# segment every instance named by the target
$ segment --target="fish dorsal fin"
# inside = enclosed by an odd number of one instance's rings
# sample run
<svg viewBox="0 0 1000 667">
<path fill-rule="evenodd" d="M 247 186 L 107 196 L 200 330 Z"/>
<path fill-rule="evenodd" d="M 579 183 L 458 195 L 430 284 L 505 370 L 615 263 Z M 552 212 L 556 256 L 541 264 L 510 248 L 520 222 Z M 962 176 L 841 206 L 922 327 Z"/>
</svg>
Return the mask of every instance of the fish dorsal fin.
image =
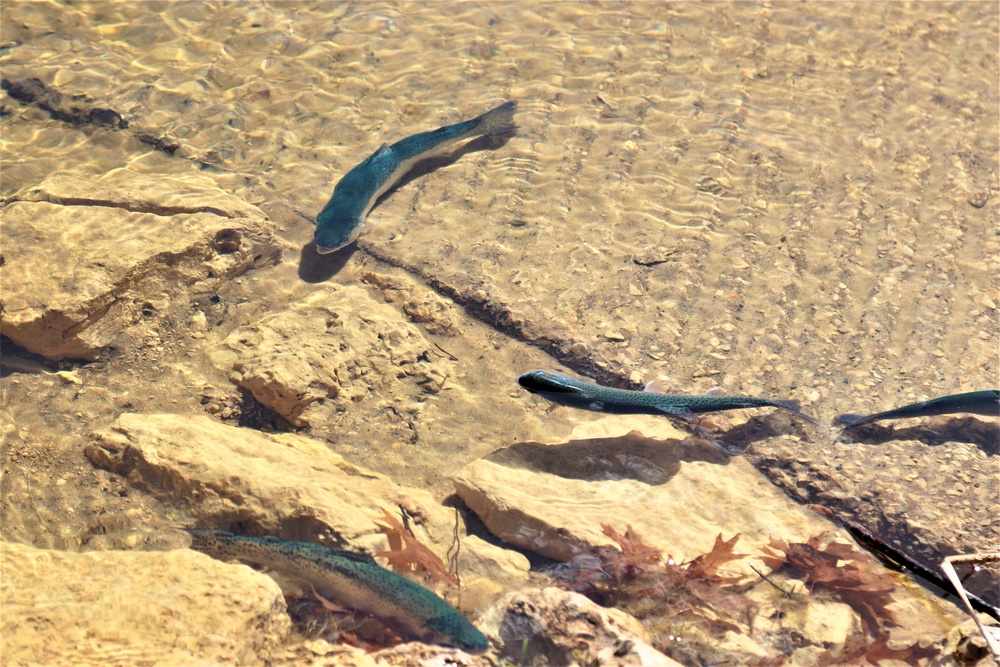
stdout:
<svg viewBox="0 0 1000 667">
<path fill-rule="evenodd" d="M 364 163 L 370 163 L 382 155 L 389 151 L 389 147 L 387 143 L 383 143 L 375 152 L 365 159 Z"/>
<path fill-rule="evenodd" d="M 719 396 L 723 395 L 723 389 L 717 386 L 711 388 L 704 392 L 704 396 Z"/>
<path fill-rule="evenodd" d="M 668 393 L 668 386 L 666 383 L 670 378 L 666 376 L 662 375 L 657 378 L 648 382 L 643 389 L 644 392 L 653 393 Z"/>
<path fill-rule="evenodd" d="M 370 555 L 343 549 L 329 548 L 328 546 L 329 551 L 338 556 L 349 560 L 371 564 L 377 564 L 375 560 Z"/>
</svg>

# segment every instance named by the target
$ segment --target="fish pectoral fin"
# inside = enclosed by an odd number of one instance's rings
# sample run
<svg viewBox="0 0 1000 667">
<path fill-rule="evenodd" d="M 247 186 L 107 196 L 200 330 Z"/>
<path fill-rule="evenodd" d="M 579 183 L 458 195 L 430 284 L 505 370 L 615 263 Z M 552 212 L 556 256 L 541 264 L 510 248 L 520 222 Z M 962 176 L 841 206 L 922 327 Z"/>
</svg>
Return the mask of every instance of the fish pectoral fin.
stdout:
<svg viewBox="0 0 1000 667">
<path fill-rule="evenodd" d="M 861 425 L 861 424 L 867 415 L 848 413 L 835 415 L 834 422 L 838 424 L 850 427 L 851 426 Z"/>
<path fill-rule="evenodd" d="M 670 393 L 668 389 L 671 378 L 667 375 L 661 374 L 656 378 L 647 382 L 643 389 L 644 392 L 651 393 L 664 393 L 662 394 Z"/>
<path fill-rule="evenodd" d="M 336 613 L 347 613 L 349 610 L 325 598 L 318 593 L 313 585 L 310 582 L 310 587 L 314 596 L 315 596 L 326 610 Z"/>
<path fill-rule="evenodd" d="M 708 396 L 718 396 L 723 395 L 723 389 L 720 387 L 713 387 L 705 391 L 703 395 Z"/>
<path fill-rule="evenodd" d="M 588 405 L 589 409 L 596 411 L 603 411 L 605 407 L 605 404 L 599 401 L 593 401 Z"/>
<path fill-rule="evenodd" d="M 677 417 L 686 420 L 694 420 L 696 417 L 695 413 L 687 407 L 679 406 L 659 406 L 655 409 L 667 415 Z"/>
</svg>

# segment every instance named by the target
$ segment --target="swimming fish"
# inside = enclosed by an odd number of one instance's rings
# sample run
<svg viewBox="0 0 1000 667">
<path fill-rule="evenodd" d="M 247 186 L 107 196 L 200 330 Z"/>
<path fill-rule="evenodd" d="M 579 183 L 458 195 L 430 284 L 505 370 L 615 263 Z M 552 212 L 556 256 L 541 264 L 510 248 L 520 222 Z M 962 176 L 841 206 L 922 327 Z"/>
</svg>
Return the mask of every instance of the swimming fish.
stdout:
<svg viewBox="0 0 1000 667">
<path fill-rule="evenodd" d="M 224 531 L 208 530 L 186 530 L 192 537 L 191 548 L 222 560 L 236 559 L 264 566 L 289 578 L 311 584 L 317 593 L 350 607 L 385 620 L 393 627 L 425 642 L 458 647 L 470 652 L 482 652 L 488 649 L 488 639 L 451 605 L 426 588 L 377 564 L 369 556 L 308 543 L 287 541 L 272 537 L 245 537 Z"/>
<path fill-rule="evenodd" d="M 801 413 L 798 402 L 793 400 L 771 400 L 751 397 L 710 395 L 670 395 L 643 391 L 623 390 L 591 384 L 563 376 L 536 370 L 521 375 L 517 379 L 520 386 L 553 402 L 578 408 L 617 414 L 643 414 L 666 415 L 692 420 L 697 413 L 759 407 L 775 407 L 793 413 L 799 418 L 810 423 L 816 423 L 813 419 Z"/>
<path fill-rule="evenodd" d="M 835 422 L 850 427 L 854 427 L 882 420 L 960 413 L 969 413 L 996 417 L 1000 415 L 1000 390 L 986 390 L 952 395 L 906 405 L 892 410 L 867 415 L 853 414 L 840 414 L 835 417 Z"/>
<path fill-rule="evenodd" d="M 332 197 L 318 214 L 314 239 L 317 251 L 322 254 L 333 252 L 355 241 L 368 214 L 378 198 L 392 186 L 419 161 L 445 145 L 474 136 L 502 134 L 516 130 L 513 115 L 517 107 L 517 101 L 508 101 L 474 119 L 408 137 L 390 146 L 384 144 L 371 155 L 348 172 L 336 185 Z"/>
</svg>

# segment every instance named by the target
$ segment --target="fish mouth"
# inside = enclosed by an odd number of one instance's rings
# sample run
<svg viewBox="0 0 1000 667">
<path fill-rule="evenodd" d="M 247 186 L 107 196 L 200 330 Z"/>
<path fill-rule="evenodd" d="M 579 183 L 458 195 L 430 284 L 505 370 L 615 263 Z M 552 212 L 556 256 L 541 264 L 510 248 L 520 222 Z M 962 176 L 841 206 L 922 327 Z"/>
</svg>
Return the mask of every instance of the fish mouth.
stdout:
<svg viewBox="0 0 1000 667">
<path fill-rule="evenodd" d="M 324 255 L 332 253 L 339 249 L 338 247 L 329 247 L 321 246 L 317 244 L 315 248 L 318 254 Z"/>
</svg>

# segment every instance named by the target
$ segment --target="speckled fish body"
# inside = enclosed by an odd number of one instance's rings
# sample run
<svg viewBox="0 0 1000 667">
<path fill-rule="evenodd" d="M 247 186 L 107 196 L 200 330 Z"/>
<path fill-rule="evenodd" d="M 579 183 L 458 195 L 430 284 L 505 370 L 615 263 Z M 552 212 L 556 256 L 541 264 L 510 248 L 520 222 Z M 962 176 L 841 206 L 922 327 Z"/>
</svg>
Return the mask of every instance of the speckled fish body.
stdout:
<svg viewBox="0 0 1000 667">
<path fill-rule="evenodd" d="M 343 605 L 387 621 L 395 628 L 425 642 L 458 647 L 471 652 L 483 652 L 489 647 L 486 637 L 452 606 L 431 591 L 404 577 L 380 566 L 367 556 L 308 543 L 287 541 L 272 537 L 255 538 L 239 536 L 229 532 L 209 530 L 188 530 L 192 537 L 191 548 L 221 560 L 238 560 L 264 566 L 293 580 L 310 583 L 319 594 Z"/>
<path fill-rule="evenodd" d="M 882 420 L 919 417 L 947 414 L 966 413 L 1000 417 L 1000 390 L 985 390 L 951 395 L 910 404 L 891 410 L 868 415 L 850 414 L 841 414 L 834 417 L 837 423 L 850 427 L 854 427 Z"/>
<path fill-rule="evenodd" d="M 384 144 L 374 153 L 348 172 L 336 185 L 331 198 L 318 215 L 314 240 L 318 252 L 324 254 L 335 251 L 355 241 L 369 212 L 377 200 L 418 162 L 448 144 L 475 136 L 507 133 L 515 129 L 513 115 L 517 107 L 517 101 L 509 101 L 476 118 L 432 131 L 410 136 L 390 146 Z"/>
<path fill-rule="evenodd" d="M 775 407 L 792 413 L 811 424 L 815 421 L 800 412 L 798 402 L 791 400 L 771 400 L 751 397 L 712 395 L 674 395 L 609 388 L 542 371 L 532 371 L 517 377 L 520 386 L 553 402 L 578 408 L 615 414 L 642 414 L 667 415 L 689 419 L 700 413 L 746 408 Z"/>
</svg>

